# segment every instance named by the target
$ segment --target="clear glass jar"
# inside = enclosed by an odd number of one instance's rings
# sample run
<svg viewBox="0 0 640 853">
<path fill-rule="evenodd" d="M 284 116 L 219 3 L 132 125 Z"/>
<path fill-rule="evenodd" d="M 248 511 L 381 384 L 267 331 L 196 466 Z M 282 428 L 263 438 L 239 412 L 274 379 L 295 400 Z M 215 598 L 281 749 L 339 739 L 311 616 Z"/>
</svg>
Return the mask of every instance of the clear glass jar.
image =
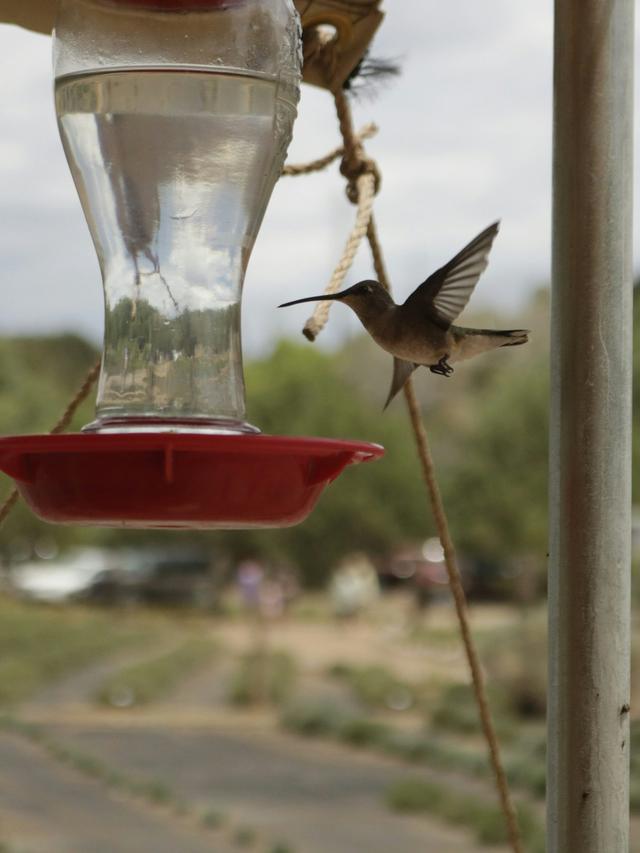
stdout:
<svg viewBox="0 0 640 853">
<path fill-rule="evenodd" d="M 105 337 L 95 422 L 87 429 L 111 430 L 184 429 L 247 431 L 241 347 L 240 306 L 246 266 L 270 195 L 281 171 L 296 114 L 301 66 L 299 21 L 291 0 L 61 0 L 54 35 L 55 102 L 61 137 L 99 259 L 105 294 Z"/>
</svg>

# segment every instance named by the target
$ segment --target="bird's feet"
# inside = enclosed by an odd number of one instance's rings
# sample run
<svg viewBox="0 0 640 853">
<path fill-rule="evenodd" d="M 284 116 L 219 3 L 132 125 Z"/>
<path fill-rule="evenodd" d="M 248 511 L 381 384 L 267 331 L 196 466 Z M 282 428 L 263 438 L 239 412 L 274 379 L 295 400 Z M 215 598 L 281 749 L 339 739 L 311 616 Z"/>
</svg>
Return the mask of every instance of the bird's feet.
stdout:
<svg viewBox="0 0 640 853">
<path fill-rule="evenodd" d="M 448 377 L 453 374 L 454 370 L 452 366 L 448 362 L 448 356 L 444 355 L 439 361 L 436 365 L 431 365 L 429 368 L 432 373 Z"/>
</svg>

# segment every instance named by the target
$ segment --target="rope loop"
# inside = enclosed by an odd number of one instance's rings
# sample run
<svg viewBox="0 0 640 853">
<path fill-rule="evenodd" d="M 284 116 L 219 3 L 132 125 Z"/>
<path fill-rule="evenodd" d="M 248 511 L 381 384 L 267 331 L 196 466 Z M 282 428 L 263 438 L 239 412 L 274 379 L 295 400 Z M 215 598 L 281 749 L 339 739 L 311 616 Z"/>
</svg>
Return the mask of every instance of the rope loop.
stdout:
<svg viewBox="0 0 640 853">
<path fill-rule="evenodd" d="M 325 155 L 307 163 L 288 163 L 283 167 L 282 176 L 297 176 L 321 171 L 338 159 L 344 157 L 345 149 L 342 144 L 329 152 Z M 357 134 L 357 139 L 361 143 L 375 135 L 378 131 L 377 126 L 373 123 L 367 123 Z"/>
</svg>

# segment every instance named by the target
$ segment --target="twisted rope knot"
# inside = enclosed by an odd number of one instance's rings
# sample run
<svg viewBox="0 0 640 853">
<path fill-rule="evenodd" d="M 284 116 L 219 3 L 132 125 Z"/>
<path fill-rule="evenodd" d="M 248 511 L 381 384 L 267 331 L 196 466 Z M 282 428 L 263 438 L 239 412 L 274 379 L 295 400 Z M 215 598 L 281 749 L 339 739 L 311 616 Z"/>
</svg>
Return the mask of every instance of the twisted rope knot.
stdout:
<svg viewBox="0 0 640 853">
<path fill-rule="evenodd" d="M 357 204 L 359 200 L 358 187 L 358 180 L 364 175 L 373 175 L 374 196 L 379 191 L 381 180 L 381 174 L 376 162 L 366 155 L 363 143 L 363 138 L 355 133 L 353 126 L 349 102 L 343 89 L 339 88 L 333 91 L 337 115 L 344 146 L 344 152 L 341 163 L 340 170 L 348 182 L 346 190 L 347 196 L 352 203 Z"/>
<path fill-rule="evenodd" d="M 323 156 L 315 160 L 305 163 L 288 163 L 283 167 L 282 176 L 296 176 L 321 171 L 337 159 L 344 157 L 345 153 L 344 144 L 335 148 Z M 356 136 L 359 142 L 361 143 L 375 135 L 378 131 L 377 126 L 373 123 L 369 123 L 362 127 Z"/>
<path fill-rule="evenodd" d="M 368 174 L 372 175 L 374 180 L 373 191 L 374 196 L 378 193 L 381 183 L 381 173 L 375 160 L 366 156 L 362 144 L 359 140 L 352 148 L 346 150 L 341 162 L 340 169 L 341 174 L 347 179 L 346 194 L 351 203 L 357 204 L 359 199 L 358 179 L 362 176 Z"/>
</svg>

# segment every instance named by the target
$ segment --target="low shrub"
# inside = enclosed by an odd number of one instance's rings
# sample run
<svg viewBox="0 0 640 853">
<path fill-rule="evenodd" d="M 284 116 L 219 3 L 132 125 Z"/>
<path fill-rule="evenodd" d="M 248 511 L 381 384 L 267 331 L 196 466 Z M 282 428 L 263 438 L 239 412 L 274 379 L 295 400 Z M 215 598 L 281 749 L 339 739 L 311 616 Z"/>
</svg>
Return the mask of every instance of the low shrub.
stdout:
<svg viewBox="0 0 640 853">
<path fill-rule="evenodd" d="M 436 728 L 460 734 L 479 734 L 482 730 L 478 709 L 472 685 L 466 684 L 453 684 L 445 688 L 431 709 L 430 718 L 431 725 Z M 506 699 L 502 691 L 494 686 L 488 692 L 494 725 L 497 733 L 502 740 L 509 740 L 515 733 L 514 721 L 508 714 Z"/>
<path fill-rule="evenodd" d="M 297 669 L 293 657 L 285 652 L 278 651 L 265 654 L 250 652 L 241 657 L 237 668 L 232 677 L 228 692 L 229 701 L 235 705 L 244 706 L 265 702 L 281 706 L 290 696 L 294 688 L 297 675 Z"/>
<path fill-rule="evenodd" d="M 509 782 L 515 786 L 528 791 L 537 798 L 544 799 L 546 791 L 546 765 L 545 760 L 531 756 L 523 755 L 507 762 L 505 769 Z"/>
<path fill-rule="evenodd" d="M 544 719 L 546 712 L 547 686 L 547 639 L 546 612 L 541 610 L 533 612 L 525 612 L 518 624 L 507 629 L 499 631 L 485 644 L 484 655 L 489 676 L 492 682 L 500 685 L 505 709 L 510 714 L 522 719 Z"/>
<path fill-rule="evenodd" d="M 355 718 L 344 721 L 338 728 L 337 733 L 340 740 L 346 743 L 357 746 L 384 746 L 390 734 L 391 730 L 389 726 L 382 723 L 363 718 Z"/>
<path fill-rule="evenodd" d="M 475 796 L 456 790 L 449 786 L 419 778 L 409 778 L 396 783 L 387 791 L 387 804 L 395 811 L 406 813 L 427 813 L 437 816 L 450 823 L 469 828 L 474 834 L 476 840 L 481 844 L 503 844 L 509 840 L 504 816 L 500 808 L 492 803 L 484 803 Z M 536 853 L 544 851 L 544 829 L 531 809 L 521 804 L 518 808 L 518 821 L 521 834 L 528 850 Z"/>
<path fill-rule="evenodd" d="M 257 840 L 257 835 L 254 829 L 247 827 L 239 827 L 234 833 L 233 838 L 233 842 L 236 846 L 245 848 L 254 846 Z"/>
<path fill-rule="evenodd" d="M 226 820 L 223 813 L 216 809 L 208 809 L 201 814 L 200 821 L 203 826 L 209 829 L 218 829 L 222 827 Z"/>
<path fill-rule="evenodd" d="M 328 673 L 333 677 L 341 680 L 348 685 L 357 700 L 367 708 L 376 709 L 406 710 L 416 704 L 417 698 L 417 692 L 415 688 L 398 678 L 388 669 L 380 665 L 358 667 L 336 662 L 329 668 Z"/>
<path fill-rule="evenodd" d="M 313 704 L 299 703 L 286 708 L 281 717 L 281 725 L 285 728 L 298 734 L 311 737 L 318 736 L 333 736 L 345 722 L 345 716 L 333 706 L 324 704 Z"/>
</svg>

